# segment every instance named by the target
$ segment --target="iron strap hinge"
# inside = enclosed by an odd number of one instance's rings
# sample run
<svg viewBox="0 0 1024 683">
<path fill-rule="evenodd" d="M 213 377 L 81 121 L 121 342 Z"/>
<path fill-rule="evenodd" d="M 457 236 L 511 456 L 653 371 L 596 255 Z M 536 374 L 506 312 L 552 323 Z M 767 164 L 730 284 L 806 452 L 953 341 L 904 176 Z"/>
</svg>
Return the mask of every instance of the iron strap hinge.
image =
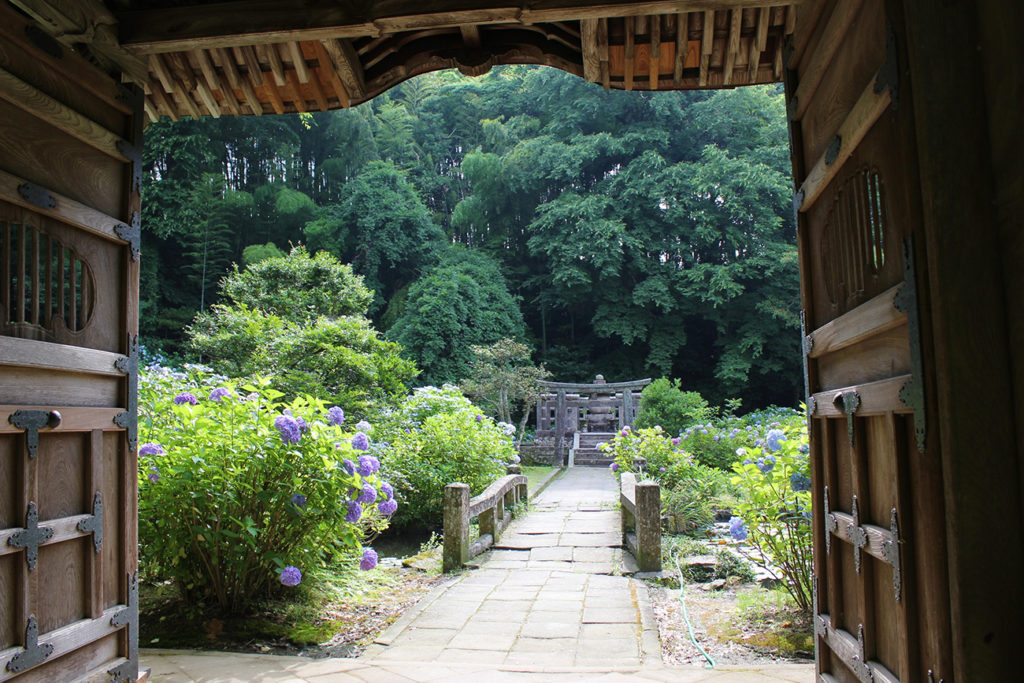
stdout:
<svg viewBox="0 0 1024 683">
<path fill-rule="evenodd" d="M 12 426 L 25 431 L 27 452 L 30 459 L 35 459 L 39 443 L 39 430 L 45 428 L 53 429 L 61 425 L 62 417 L 58 411 L 32 410 L 19 409 L 9 416 L 8 421 Z"/>
</svg>

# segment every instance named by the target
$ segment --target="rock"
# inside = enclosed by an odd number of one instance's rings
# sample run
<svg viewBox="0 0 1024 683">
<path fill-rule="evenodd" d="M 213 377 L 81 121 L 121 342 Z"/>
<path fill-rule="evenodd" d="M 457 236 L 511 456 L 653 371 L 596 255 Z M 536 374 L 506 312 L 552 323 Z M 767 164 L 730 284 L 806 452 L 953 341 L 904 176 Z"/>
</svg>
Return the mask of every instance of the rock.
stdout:
<svg viewBox="0 0 1024 683">
<path fill-rule="evenodd" d="M 724 589 L 727 583 L 725 579 L 717 579 L 709 583 L 711 590 L 720 590 Z"/>
<path fill-rule="evenodd" d="M 706 581 L 714 576 L 716 565 L 716 558 L 711 555 L 702 555 L 698 556 L 687 557 L 683 561 L 683 573 L 695 582 L 701 582 Z"/>
</svg>

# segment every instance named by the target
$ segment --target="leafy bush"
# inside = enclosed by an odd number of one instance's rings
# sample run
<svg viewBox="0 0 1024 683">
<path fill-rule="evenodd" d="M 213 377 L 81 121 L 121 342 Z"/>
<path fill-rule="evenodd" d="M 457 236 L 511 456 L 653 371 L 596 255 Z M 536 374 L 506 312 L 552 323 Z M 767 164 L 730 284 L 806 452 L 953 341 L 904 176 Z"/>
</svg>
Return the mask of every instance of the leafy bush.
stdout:
<svg viewBox="0 0 1024 683">
<path fill-rule="evenodd" d="M 802 419 L 792 418 L 767 431 L 758 448 L 740 449 L 737 455 L 745 459 L 734 464 L 733 484 L 740 489 L 743 500 L 735 509 L 736 515 L 730 522 L 730 530 L 736 541 L 748 540 L 759 553 L 765 566 L 770 564 L 781 571 L 783 584 L 799 607 L 806 612 L 811 610 L 812 541 L 811 520 L 812 500 L 806 428 Z"/>
<path fill-rule="evenodd" d="M 469 485 L 474 496 L 504 474 L 506 465 L 518 459 L 510 437 L 515 429 L 486 417 L 453 387 L 447 386 L 442 389 L 431 387 L 418 390 L 390 416 L 381 420 L 383 437 L 387 442 L 378 446 L 385 473 L 394 483 L 402 504 L 394 520 L 395 524 L 435 528 L 443 523 L 443 489 L 448 483 L 461 482 Z"/>
<path fill-rule="evenodd" d="M 687 451 L 693 453 L 699 462 L 720 469 L 730 471 L 736 459 L 736 451 L 740 448 L 758 448 L 763 445 L 764 437 L 769 430 L 780 427 L 783 423 L 796 425 L 804 419 L 803 414 L 795 409 L 773 407 L 767 409 L 750 413 L 742 417 L 729 416 L 702 424 L 694 424 L 684 430 L 680 435 L 683 445 Z"/>
<path fill-rule="evenodd" d="M 625 428 L 603 447 L 611 452 L 614 458 L 613 469 L 619 472 L 635 472 L 642 478 L 652 478 L 661 484 L 661 503 L 663 515 L 674 517 L 676 529 L 691 533 L 704 528 L 713 520 L 712 502 L 724 491 L 726 484 L 723 473 L 700 464 L 680 447 L 681 439 L 667 437 L 660 427 L 656 427 L 636 430 Z M 636 467 L 636 458 L 646 459 L 644 467 Z"/>
<path fill-rule="evenodd" d="M 702 422 L 712 416 L 714 411 L 710 407 L 707 402 L 698 392 L 681 390 L 679 380 L 670 380 L 666 378 L 661 378 L 654 381 L 642 390 L 640 409 L 634 424 L 638 428 L 661 426 L 664 431 L 670 434 L 679 434 L 682 430 L 695 423 Z"/>
<path fill-rule="evenodd" d="M 265 381 L 242 387 L 194 368 L 183 374 L 153 366 L 141 374 L 139 473 L 139 535 L 143 566 L 150 580 L 172 580 L 187 601 L 211 602 L 227 612 L 241 613 L 255 602 L 293 586 L 331 562 L 337 554 L 358 549 L 364 538 L 385 529 L 396 504 L 391 499 L 390 488 L 376 472 L 360 435 L 341 430 L 339 412 L 318 401 L 299 398 L 286 405 L 276 402 L 282 396 Z M 372 550 L 366 550 L 363 567 L 376 563 Z"/>
</svg>

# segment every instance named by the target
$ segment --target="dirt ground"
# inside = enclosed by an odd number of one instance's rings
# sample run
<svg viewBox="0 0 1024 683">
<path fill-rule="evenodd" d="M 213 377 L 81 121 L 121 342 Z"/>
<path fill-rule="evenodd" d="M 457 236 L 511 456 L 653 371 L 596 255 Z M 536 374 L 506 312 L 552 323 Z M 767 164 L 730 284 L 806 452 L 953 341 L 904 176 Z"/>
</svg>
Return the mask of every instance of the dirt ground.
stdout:
<svg viewBox="0 0 1024 683">
<path fill-rule="evenodd" d="M 703 591 L 697 583 L 685 586 L 686 609 L 697 642 L 717 664 L 768 664 L 777 662 L 806 661 L 814 656 L 805 618 L 797 611 L 770 604 L 745 612 L 739 606 L 739 596 L 744 593 L 755 603 L 762 602 L 752 591 L 765 591 L 755 585 L 732 587 L 717 591 Z M 650 584 L 649 591 L 659 624 L 664 662 L 671 665 L 704 665 L 708 662 L 692 642 L 684 618 L 678 590 Z"/>
</svg>

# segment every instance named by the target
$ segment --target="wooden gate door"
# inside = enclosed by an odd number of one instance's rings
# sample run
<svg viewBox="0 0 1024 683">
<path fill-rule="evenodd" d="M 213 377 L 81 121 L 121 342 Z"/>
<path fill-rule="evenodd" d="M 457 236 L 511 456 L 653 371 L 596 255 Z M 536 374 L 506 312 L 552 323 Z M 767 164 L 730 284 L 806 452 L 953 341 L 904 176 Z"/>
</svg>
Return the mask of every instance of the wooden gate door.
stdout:
<svg viewBox="0 0 1024 683">
<path fill-rule="evenodd" d="M 914 127 L 899 4 L 874 0 L 832 0 L 801 4 L 787 64 L 786 85 L 796 183 L 804 326 L 804 347 L 814 491 L 815 616 L 817 670 L 821 681 L 951 681 L 951 647 L 942 473 L 934 425 L 929 423 L 933 388 L 926 386 L 928 308 Z"/>
<path fill-rule="evenodd" d="M 0 394 L 0 679 L 135 681 L 138 676 L 137 647 L 136 435 L 137 315 L 141 117 L 141 91 L 127 89 L 52 39 L 5 3 L 0 8 Z"/>
</svg>

